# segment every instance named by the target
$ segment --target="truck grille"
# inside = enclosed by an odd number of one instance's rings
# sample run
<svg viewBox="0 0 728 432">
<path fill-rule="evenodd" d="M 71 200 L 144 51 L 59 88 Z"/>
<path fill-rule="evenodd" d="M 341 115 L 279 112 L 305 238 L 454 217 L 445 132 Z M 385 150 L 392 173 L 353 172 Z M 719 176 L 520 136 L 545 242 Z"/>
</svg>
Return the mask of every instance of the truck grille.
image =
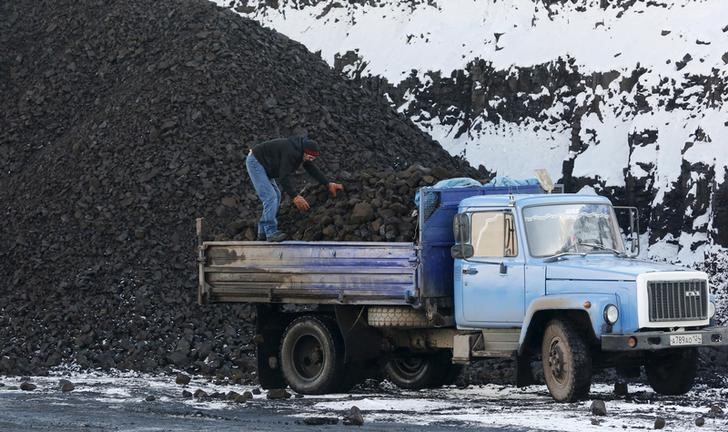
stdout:
<svg viewBox="0 0 728 432">
<path fill-rule="evenodd" d="M 653 322 L 702 320 L 707 319 L 708 302 L 707 284 L 705 280 L 691 280 L 689 281 L 648 281 L 649 320 Z"/>
</svg>

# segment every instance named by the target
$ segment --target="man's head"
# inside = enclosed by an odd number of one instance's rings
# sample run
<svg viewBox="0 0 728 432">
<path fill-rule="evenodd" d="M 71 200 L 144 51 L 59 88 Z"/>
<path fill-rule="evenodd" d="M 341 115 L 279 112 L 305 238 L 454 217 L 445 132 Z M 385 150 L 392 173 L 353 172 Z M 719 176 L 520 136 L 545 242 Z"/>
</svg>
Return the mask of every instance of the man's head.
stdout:
<svg viewBox="0 0 728 432">
<path fill-rule="evenodd" d="M 320 155 L 320 149 L 317 143 L 307 138 L 304 138 L 303 143 L 303 153 L 304 153 L 303 157 L 304 161 L 312 161 Z"/>
</svg>

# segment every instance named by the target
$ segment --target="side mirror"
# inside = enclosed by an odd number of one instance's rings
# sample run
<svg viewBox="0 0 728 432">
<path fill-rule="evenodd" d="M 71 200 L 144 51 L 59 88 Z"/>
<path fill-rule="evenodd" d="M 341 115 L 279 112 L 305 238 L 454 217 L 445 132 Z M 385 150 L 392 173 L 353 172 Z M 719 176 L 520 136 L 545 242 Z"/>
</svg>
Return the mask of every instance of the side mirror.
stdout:
<svg viewBox="0 0 728 432">
<path fill-rule="evenodd" d="M 462 243 L 469 243 L 470 225 L 470 221 L 468 215 L 464 213 L 460 213 L 455 215 L 453 219 L 453 235 L 455 244 Z"/>
<path fill-rule="evenodd" d="M 617 217 L 619 223 L 619 227 L 622 233 L 622 238 L 625 244 L 625 248 L 629 256 L 634 257 L 638 256 L 640 252 L 639 227 L 639 213 L 637 207 L 614 206 Z"/>
<path fill-rule="evenodd" d="M 451 257 L 458 259 L 464 259 L 471 258 L 474 254 L 474 249 L 472 245 L 468 244 L 456 244 L 451 247 Z"/>
</svg>

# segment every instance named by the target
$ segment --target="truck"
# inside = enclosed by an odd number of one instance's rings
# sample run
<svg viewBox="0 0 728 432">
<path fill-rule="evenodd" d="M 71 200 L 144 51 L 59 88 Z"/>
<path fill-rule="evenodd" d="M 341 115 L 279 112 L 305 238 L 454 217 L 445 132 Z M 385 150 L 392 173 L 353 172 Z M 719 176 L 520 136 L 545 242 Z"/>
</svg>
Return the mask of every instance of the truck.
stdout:
<svg viewBox="0 0 728 432">
<path fill-rule="evenodd" d="M 726 345 L 728 328 L 715 325 L 715 307 L 706 273 L 639 258 L 639 215 L 635 208 L 615 208 L 605 196 L 546 192 L 540 184 L 502 187 L 421 188 L 417 216 L 418 230 L 416 242 L 289 241 L 280 243 L 245 241 L 205 241 L 203 219 L 197 219 L 198 249 L 198 303 L 249 303 L 256 307 L 255 337 L 258 379 L 263 388 L 289 387 L 302 394 L 343 393 L 368 376 L 385 376 L 400 388 L 419 389 L 451 384 L 464 364 L 490 358 L 513 359 L 517 386 L 535 384 L 534 365 L 542 364 L 543 380 L 555 401 L 568 402 L 588 397 L 594 370 L 613 367 L 626 376 L 638 376 L 643 370 L 655 393 L 673 395 L 690 391 L 696 377 L 699 347 Z"/>
</svg>

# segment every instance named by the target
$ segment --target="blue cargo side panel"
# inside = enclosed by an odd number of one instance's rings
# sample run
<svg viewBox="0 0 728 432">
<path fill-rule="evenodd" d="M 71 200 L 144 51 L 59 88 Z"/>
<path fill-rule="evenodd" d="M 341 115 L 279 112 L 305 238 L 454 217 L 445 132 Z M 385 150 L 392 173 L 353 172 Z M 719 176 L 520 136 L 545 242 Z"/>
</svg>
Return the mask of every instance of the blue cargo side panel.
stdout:
<svg viewBox="0 0 728 432">
<path fill-rule="evenodd" d="M 202 247 L 203 260 L 200 264 L 200 298 L 210 302 L 312 303 L 319 304 L 377 304 L 408 305 L 413 301 L 416 293 L 416 273 L 417 261 L 414 243 L 350 242 L 302 242 L 292 241 L 279 243 L 257 242 L 205 242 Z"/>
</svg>

